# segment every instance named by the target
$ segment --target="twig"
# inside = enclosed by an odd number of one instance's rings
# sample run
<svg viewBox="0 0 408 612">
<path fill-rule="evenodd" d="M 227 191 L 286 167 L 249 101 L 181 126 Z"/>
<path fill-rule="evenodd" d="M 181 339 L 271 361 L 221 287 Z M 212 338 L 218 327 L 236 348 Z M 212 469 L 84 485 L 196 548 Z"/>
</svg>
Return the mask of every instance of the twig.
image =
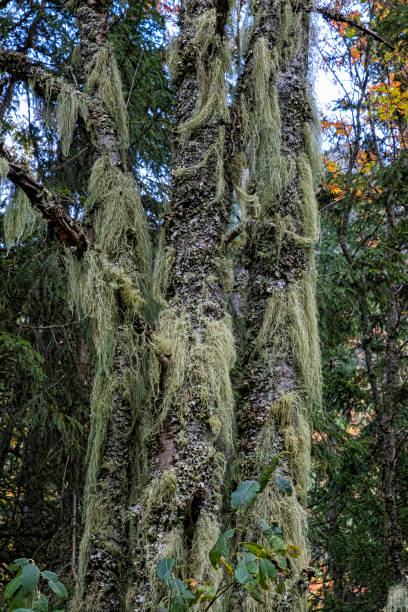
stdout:
<svg viewBox="0 0 408 612">
<path fill-rule="evenodd" d="M 135 79 L 137 74 L 141 59 L 143 55 L 144 51 L 144 49 L 142 49 L 141 52 L 139 59 L 134 72 L 130 88 L 128 98 L 126 104 L 126 108 L 128 107 L 131 95 L 133 90 Z"/>
<path fill-rule="evenodd" d="M 207 612 L 209 609 L 218 598 L 229 588 L 235 584 L 234 582 L 230 582 L 221 589 L 220 590 L 217 595 L 213 598 L 207 607 L 206 607 L 204 612 Z"/>
</svg>

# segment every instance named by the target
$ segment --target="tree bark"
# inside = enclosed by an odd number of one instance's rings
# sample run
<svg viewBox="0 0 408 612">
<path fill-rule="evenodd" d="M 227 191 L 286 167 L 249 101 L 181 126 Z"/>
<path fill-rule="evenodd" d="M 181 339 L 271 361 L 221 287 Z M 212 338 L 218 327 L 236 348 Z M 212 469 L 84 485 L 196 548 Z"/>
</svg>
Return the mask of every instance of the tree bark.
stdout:
<svg viewBox="0 0 408 612">
<path fill-rule="evenodd" d="M 159 352 L 167 354 L 169 368 L 157 383 L 155 411 L 146 447 L 148 469 L 142 489 L 136 493 L 138 525 L 135 532 L 134 559 L 137 577 L 131 590 L 132 599 L 138 610 L 153 610 L 165 593 L 156 576 L 156 563 L 162 556 L 176 558 L 177 576 L 181 578 L 196 577 L 205 580 L 213 576 L 207 554 L 220 532 L 223 481 L 227 473 L 227 461 L 232 458 L 233 418 L 229 370 L 234 360 L 234 348 L 227 315 L 224 278 L 228 264 L 222 254 L 222 242 L 227 230 L 232 205 L 230 180 L 224 162 L 227 152 L 227 125 L 229 118 L 225 97 L 224 73 L 225 69 L 224 29 L 228 8 L 211 0 L 187 0 L 181 4 L 180 35 L 173 51 L 173 79 L 176 90 L 173 171 L 170 209 L 165 219 L 155 276 L 155 296 L 162 308 L 155 337 Z"/>
<path fill-rule="evenodd" d="M 294 483 L 294 497 L 283 497 L 273 483 L 267 486 L 257 509 L 266 520 L 280 522 L 287 543 L 298 545 L 302 552 L 289 571 L 288 590 L 283 600 L 268 594 L 268 610 L 303 610 L 308 556 L 304 504 L 306 494 L 310 438 L 309 414 L 319 400 L 320 368 L 313 291 L 313 245 L 317 230 L 313 189 L 311 132 L 312 112 L 307 90 L 308 12 L 294 10 L 289 0 L 257 3 L 235 107 L 227 107 L 225 75 L 230 69 L 225 32 L 229 6 L 221 0 L 184 0 L 180 14 L 180 36 L 172 51 L 173 82 L 176 90 L 173 170 L 170 207 L 165 218 L 151 289 L 149 237 L 136 186 L 125 172 L 126 115 L 120 85 L 113 104 L 110 96 L 117 83 L 114 57 L 107 42 L 108 3 L 102 0 L 82 0 L 78 5 L 84 90 L 72 92 L 88 109 L 92 167 L 85 209 L 86 233 L 64 218 L 71 245 L 79 246 L 82 257 L 70 258 L 71 298 L 91 320 L 95 366 L 83 515 L 84 528 L 79 557 L 79 588 L 70 610 L 111 612 L 124 609 L 155 610 L 165 592 L 156 575 L 156 563 L 165 556 L 176 559 L 177 577 L 219 581 L 221 572 L 213 571 L 207 556 L 210 549 L 230 519 L 226 511 L 232 485 L 241 479 L 257 477 L 275 454 L 284 453 L 278 474 Z M 36 63 L 6 50 L 0 52 L 0 66 L 5 65 L 13 78 L 35 78 L 36 92 L 55 100 L 65 89 Z M 213 610 L 251 610 L 251 604 L 242 590 L 218 598 Z M 46 191 L 25 173 L 15 171 L 10 161 L 10 172 L 37 206 Z M 238 228 L 232 227 L 233 185 L 242 211 L 241 244 L 232 242 Z M 230 376 L 237 346 L 240 352 L 235 377 L 236 406 Z M 142 317 L 155 321 L 153 334 Z M 253 536 L 244 524 L 243 538 Z M 234 331 L 228 311 L 233 311 Z M 10 69 L 11 58 L 19 64 Z"/>
<path fill-rule="evenodd" d="M 388 305 L 386 319 L 386 348 L 385 352 L 386 360 L 385 385 L 384 396 L 379 419 L 379 440 L 382 451 L 382 489 L 385 507 L 385 534 L 389 558 L 391 562 L 396 582 L 401 582 L 403 578 L 403 565 L 402 560 L 403 544 L 396 500 L 396 464 L 397 458 L 396 421 L 398 414 L 396 395 L 398 380 L 399 365 L 398 360 L 398 336 L 399 312 L 397 300 L 398 287 L 395 281 L 389 284 L 387 291 Z M 397 224 L 394 197 L 392 192 L 387 200 L 387 238 L 392 243 L 394 234 L 397 230 Z M 391 253 L 390 260 L 394 257 Z"/>
<path fill-rule="evenodd" d="M 95 254 L 90 253 L 77 265 L 80 269 L 77 284 L 80 307 L 90 310 L 93 322 L 97 362 L 91 405 L 91 428 L 88 452 L 88 469 L 85 493 L 85 526 L 80 549 L 79 568 L 80 587 L 71 609 L 111 612 L 123 609 L 129 568 L 129 494 L 132 458 L 132 436 L 143 393 L 141 389 L 132 390 L 132 385 L 143 388 L 139 358 L 146 348 L 144 338 L 134 326 L 139 324 L 147 289 L 147 264 L 149 245 L 146 221 L 143 217 L 136 184 L 122 171 L 126 164 L 120 140 L 127 125 L 118 125 L 117 110 L 124 110 L 122 91 L 116 91 L 117 98 L 111 101 L 114 106 L 108 107 L 105 79 L 115 76 L 114 57 L 110 55 L 107 39 L 108 2 L 88 0 L 81 3 L 77 12 L 81 37 L 82 70 L 87 84 L 94 78 L 93 99 L 90 105 L 93 124 L 92 144 L 95 162 L 91 175 L 89 197 L 91 201 L 87 216 L 88 236 L 97 249 Z M 108 236 L 116 214 L 121 215 L 121 206 L 124 217 L 117 230 L 121 234 Z M 92 266 L 97 266 L 102 277 L 92 278 Z M 112 295 L 109 284 L 114 280 L 120 289 Z M 99 315 L 92 302 L 101 299 Z M 106 180 L 105 190 L 99 191 L 99 184 Z M 93 78 L 94 70 L 99 70 L 99 77 Z M 143 261 L 137 260 L 137 253 L 141 253 Z M 97 63 L 107 61 L 107 65 Z"/>
<path fill-rule="evenodd" d="M 242 132 L 249 168 L 247 194 L 241 194 L 247 205 L 246 242 L 239 255 L 233 298 L 236 318 L 242 331 L 240 356 L 243 373 L 236 383 L 239 396 L 237 411 L 241 478 L 257 477 L 275 454 L 285 453 L 278 474 L 292 481 L 296 494 L 285 499 L 271 483 L 260 498 L 257 511 L 269 521 L 277 521 L 282 527 L 286 542 L 296 544 L 301 550 L 300 558 L 293 561 L 287 591 L 282 601 L 272 592 L 266 595 L 268 610 L 306 610 L 308 551 L 304 503 L 307 490 L 310 446 L 309 413 L 319 403 L 320 363 L 313 292 L 314 274 L 312 243 L 317 237 L 316 215 L 311 170 L 311 155 L 307 156 L 313 118 L 307 83 L 308 15 L 295 13 L 288 2 L 283 1 L 267 5 L 259 3 L 248 48 L 238 104 L 238 113 L 244 125 L 246 112 L 254 117 L 254 125 Z M 237 592 L 231 609 L 248 610 L 255 609 L 255 604 L 241 592 Z M 245 532 L 242 539 L 248 540 L 250 533 Z"/>
</svg>

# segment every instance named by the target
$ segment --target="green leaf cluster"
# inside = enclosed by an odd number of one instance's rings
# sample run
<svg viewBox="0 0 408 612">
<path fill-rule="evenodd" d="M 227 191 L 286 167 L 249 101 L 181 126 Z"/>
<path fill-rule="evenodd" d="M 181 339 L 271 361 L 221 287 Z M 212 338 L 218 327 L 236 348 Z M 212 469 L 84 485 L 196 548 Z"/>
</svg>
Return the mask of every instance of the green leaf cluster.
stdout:
<svg viewBox="0 0 408 612">
<path fill-rule="evenodd" d="M 9 610 L 17 612 L 48 612 L 52 610 L 55 612 L 64 612 L 59 608 L 51 607 L 47 596 L 42 592 L 43 586 L 47 586 L 52 598 L 57 600 L 64 601 L 68 599 L 68 593 L 66 587 L 59 579 L 57 573 L 47 570 L 41 571 L 34 561 L 26 558 L 20 558 L 15 560 L 9 567 L 9 571 L 13 572 L 17 572 L 16 576 L 10 580 L 5 589 L 4 595 L 4 599 L 9 600 Z"/>
<path fill-rule="evenodd" d="M 295 545 L 284 545 L 282 531 L 277 523 L 270 525 L 263 519 L 255 515 L 250 515 L 255 521 L 260 538 L 260 542 L 243 542 L 241 551 L 231 550 L 231 546 L 240 530 L 239 526 L 227 530 L 221 534 L 208 554 L 212 567 L 217 570 L 222 569 L 225 575 L 217 588 L 215 584 L 194 578 L 182 581 L 174 577 L 175 560 L 171 558 L 161 559 L 157 565 L 157 576 L 166 582 L 169 594 L 166 600 L 162 601 L 161 610 L 171 612 L 183 612 L 196 605 L 204 604 L 206 611 L 227 590 L 237 584 L 243 587 L 257 603 L 263 603 L 262 591 L 273 589 L 278 595 L 285 592 L 285 576 L 289 567 L 289 558 L 297 558 L 301 551 Z M 232 516 L 247 513 L 256 500 L 257 496 L 264 490 L 280 463 L 279 456 L 275 456 L 264 469 L 259 480 L 244 480 L 231 494 L 231 504 L 230 508 Z M 292 487 L 285 478 L 277 477 L 274 484 L 282 495 L 293 495 Z"/>
</svg>

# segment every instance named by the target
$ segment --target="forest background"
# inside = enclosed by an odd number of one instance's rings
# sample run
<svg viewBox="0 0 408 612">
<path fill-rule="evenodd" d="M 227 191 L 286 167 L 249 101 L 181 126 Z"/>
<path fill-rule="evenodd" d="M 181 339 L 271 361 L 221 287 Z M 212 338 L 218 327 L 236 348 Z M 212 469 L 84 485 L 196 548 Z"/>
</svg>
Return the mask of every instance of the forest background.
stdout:
<svg viewBox="0 0 408 612">
<path fill-rule="evenodd" d="M 380 610 L 385 606 L 396 611 L 406 603 L 408 517 L 407 268 L 408 10 L 406 0 L 362 1 L 337 0 L 329 4 L 318 3 L 311 17 L 315 27 L 310 59 L 312 81 L 318 65 L 335 81 L 338 97 L 330 109 L 318 107 L 324 162 L 316 195 L 321 217 L 317 245 L 317 297 L 323 376 L 322 408 L 313 412 L 312 475 L 307 503 L 312 562 L 309 610 Z M 20 189 L 3 180 L 0 219 L 0 360 L 0 466 L 0 558 L 4 585 L 10 580 L 9 566 L 14 558 L 32 558 L 40 566 L 56 570 L 71 593 L 78 580 L 78 551 L 83 529 L 84 462 L 90 425 L 89 396 L 95 377 L 88 318 L 73 312 L 64 253 L 55 241 L 56 230 L 46 226 Z M 59 121 L 52 89 L 38 97 L 34 73 L 23 78 L 15 52 L 39 61 L 55 77 L 77 85 L 78 31 L 75 2 L 0 2 L 1 138 L 22 175 L 34 172 L 35 180 L 57 194 L 65 212 L 75 221 L 82 222 L 89 175 L 84 169 L 92 167 L 91 150 L 81 121 L 73 132 Z M 162 2 L 117 3 L 110 11 L 108 37 L 116 57 L 129 125 L 126 159 L 141 190 L 141 204 L 147 215 L 154 253 L 159 249 L 159 232 L 169 200 L 174 98 L 166 61 L 169 44 L 169 24 L 176 23 L 178 7 Z M 241 56 L 247 7 L 242 1 L 233 12 L 228 26 L 233 55 Z M 239 205 L 231 213 L 231 243 L 239 220 Z M 76 106 L 75 119 L 87 112 Z M 231 73 L 228 78 L 233 84 L 238 75 Z"/>
</svg>

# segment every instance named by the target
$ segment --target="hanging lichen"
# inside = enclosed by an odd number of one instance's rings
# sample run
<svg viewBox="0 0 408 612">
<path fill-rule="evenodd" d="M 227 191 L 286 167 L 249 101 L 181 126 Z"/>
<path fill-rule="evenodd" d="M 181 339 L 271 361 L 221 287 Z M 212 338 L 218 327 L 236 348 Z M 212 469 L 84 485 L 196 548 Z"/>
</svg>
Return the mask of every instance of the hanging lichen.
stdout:
<svg viewBox="0 0 408 612">
<path fill-rule="evenodd" d="M 6 179 L 9 171 L 9 164 L 7 160 L 3 157 L 0 157 L 0 180 L 2 180 Z"/>
<path fill-rule="evenodd" d="M 194 130 L 208 121 L 212 124 L 221 122 L 229 123 L 229 110 L 226 102 L 225 75 L 230 66 L 230 57 L 226 46 L 216 32 L 216 9 L 211 9 L 202 13 L 198 20 L 196 37 L 193 42 L 196 49 L 197 59 L 198 98 L 192 115 L 186 123 L 182 124 L 178 128 L 185 140 L 189 137 Z M 208 63 L 208 51 L 211 46 L 213 57 Z M 174 58 L 171 63 L 174 65 Z"/>
<path fill-rule="evenodd" d="M 90 68 L 90 72 L 84 90 L 88 95 L 92 96 L 96 94 L 101 97 L 108 113 L 110 113 L 114 121 L 123 159 L 129 144 L 128 139 L 127 111 L 122 89 L 122 82 L 113 49 L 108 45 L 104 45 L 94 55 Z"/>
<path fill-rule="evenodd" d="M 321 391 L 322 387 L 321 374 L 321 363 L 318 331 L 317 326 L 317 313 L 313 278 L 309 277 L 314 273 L 309 272 L 289 290 L 290 335 L 292 343 L 294 357 L 301 375 L 303 387 L 306 392 L 307 399 L 310 407 L 318 407 L 321 403 Z"/>
<path fill-rule="evenodd" d="M 216 192 L 214 197 L 206 203 L 209 206 L 220 201 L 224 194 L 225 188 L 225 170 L 224 166 L 225 148 L 225 126 L 221 125 L 218 129 L 218 137 L 212 145 L 207 150 L 204 156 L 198 163 L 185 167 L 181 167 L 173 169 L 173 176 L 178 177 L 187 174 L 194 174 L 203 167 L 214 157 L 215 163 Z"/>
<path fill-rule="evenodd" d="M 402 582 L 395 585 L 390 588 L 388 593 L 387 602 L 385 609 L 385 612 L 407 612 L 408 608 L 408 589 L 407 584 Z"/>
<path fill-rule="evenodd" d="M 291 392 L 282 394 L 271 407 L 271 411 L 277 431 L 283 436 L 284 445 L 288 453 L 288 460 L 293 473 L 297 496 L 303 504 L 306 500 L 306 497 L 309 486 L 311 433 L 307 413 L 305 409 L 304 403 L 300 395 L 294 392 Z"/>
<path fill-rule="evenodd" d="M 76 123 L 78 118 L 79 111 L 86 123 L 88 116 L 88 110 L 82 94 L 64 81 L 61 84 L 61 90 L 57 99 L 56 112 L 57 126 L 61 141 L 62 155 L 68 156 Z"/>
<path fill-rule="evenodd" d="M 293 6 L 289 0 L 285 0 L 282 4 L 280 28 L 279 29 L 277 45 L 280 54 L 281 62 L 283 67 L 289 64 L 290 61 L 298 50 L 301 40 L 302 16 L 302 12 L 293 10 Z"/>
<path fill-rule="evenodd" d="M 4 217 L 4 236 L 7 247 L 15 246 L 32 232 L 36 221 L 36 216 L 28 198 L 24 192 L 18 187 L 16 187 L 14 194 L 6 209 Z"/>
<path fill-rule="evenodd" d="M 287 161 L 281 156 L 280 145 L 280 113 L 278 101 L 276 81 L 278 65 L 276 52 L 269 49 L 268 44 L 265 38 L 259 37 L 254 44 L 252 65 L 245 91 L 240 96 L 239 105 L 243 140 L 246 144 L 250 175 L 256 182 L 257 199 L 260 203 L 259 215 L 267 211 L 278 194 L 284 189 L 290 174 Z M 239 184 L 235 183 L 238 196 L 244 205 L 255 202 L 255 196 L 246 194 Z"/>
<path fill-rule="evenodd" d="M 153 298 L 159 310 L 166 306 L 166 302 L 165 298 L 167 290 L 168 282 L 175 256 L 174 249 L 164 246 L 164 237 L 162 233 L 160 238 L 159 245 L 154 267 L 153 278 Z"/>
<path fill-rule="evenodd" d="M 150 313 L 151 287 L 150 250 L 147 221 L 141 205 L 139 191 L 133 177 L 114 166 L 109 155 L 105 154 L 96 160 L 92 169 L 85 208 L 92 225 L 94 244 L 80 259 L 69 256 L 69 279 L 71 302 L 80 314 L 87 317 L 96 354 L 96 368 L 91 399 L 91 417 L 87 456 L 87 475 L 84 494 L 85 531 L 81 542 L 79 572 L 81 587 L 70 609 L 91 609 L 98 598 L 98 593 L 83 591 L 91 551 L 95 538 L 105 547 L 109 548 L 114 537 L 109 534 L 114 522 L 115 529 L 124 530 L 128 516 L 118 516 L 100 475 L 113 473 L 120 468 L 113 458 L 106 461 L 105 452 L 108 427 L 118 408 L 125 413 L 126 430 L 119 432 L 124 444 L 149 402 L 146 368 L 152 352 L 146 342 L 143 334 L 139 333 L 134 324 L 138 318 Z"/>
<path fill-rule="evenodd" d="M 285 579 L 285 585 L 288 592 L 298 581 L 300 573 L 308 567 L 309 559 L 309 549 L 307 539 L 307 518 L 306 511 L 297 498 L 297 491 L 290 497 L 282 495 L 277 489 L 274 483 L 270 482 L 264 491 L 259 495 L 252 512 L 266 518 L 268 522 L 276 523 L 282 528 L 284 543 L 293 544 L 299 548 L 302 553 L 295 559 L 291 560 L 291 569 Z M 254 453 L 254 469 L 260 473 L 265 465 L 270 461 L 271 455 L 281 450 L 277 436 L 277 423 L 281 431 L 289 428 L 297 411 L 297 399 L 295 394 L 287 394 L 286 396 L 282 396 L 272 408 L 268 420 L 264 425 Z M 249 518 L 243 520 L 245 531 L 245 538 L 249 541 L 257 541 L 261 539 L 260 532 L 253 526 L 254 522 Z M 280 597 L 272 590 L 264 592 L 265 609 L 271 610 L 278 609 Z M 256 604 L 250 597 L 246 597 L 243 609 L 255 612 L 259 609 Z M 278 470 L 284 470 L 283 475 L 288 476 L 285 466 Z M 294 610 L 303 608 L 290 608 Z M 293 461 L 293 456 L 288 460 Z"/>
<path fill-rule="evenodd" d="M 313 177 L 311 168 L 308 159 L 305 154 L 301 154 L 298 159 L 299 184 L 299 188 L 301 199 L 301 208 L 303 237 L 310 240 L 312 244 L 318 240 L 318 215 L 314 190 Z"/>
<path fill-rule="evenodd" d="M 110 261 L 114 262 L 117 269 L 122 267 L 125 272 L 132 280 L 136 289 L 144 296 L 150 295 L 151 270 L 150 265 L 150 246 L 146 216 L 142 207 L 138 188 L 131 174 L 126 174 L 112 164 L 109 156 L 102 156 L 95 163 L 92 169 L 89 184 L 89 194 L 85 205 L 87 211 L 92 211 L 95 237 L 95 248 L 101 251 Z"/>
<path fill-rule="evenodd" d="M 203 319 L 203 339 L 200 333 L 194 332 L 189 316 L 185 314 L 181 316 L 168 309 L 161 314 L 154 341 L 157 353 L 169 355 L 169 369 L 166 379 L 166 387 L 162 398 L 160 414 L 157 421 L 156 427 L 165 419 L 177 398 L 179 418 L 183 419 L 188 415 L 190 398 L 186 390 L 193 387 L 199 393 L 201 418 L 210 424 L 212 430 L 219 433 L 228 447 L 232 449 L 233 439 L 233 397 L 229 373 L 235 360 L 235 349 L 232 335 L 228 321 L 220 321 L 209 319 Z"/>
<path fill-rule="evenodd" d="M 321 154 L 320 131 L 320 124 L 318 120 L 318 113 L 316 109 L 314 109 L 313 116 L 313 123 L 305 123 L 303 127 L 303 131 L 305 142 L 305 150 L 310 166 L 311 171 L 312 173 L 314 190 L 317 190 L 322 173 L 322 169 L 323 159 Z M 310 99 L 312 100 L 311 94 Z"/>
</svg>

